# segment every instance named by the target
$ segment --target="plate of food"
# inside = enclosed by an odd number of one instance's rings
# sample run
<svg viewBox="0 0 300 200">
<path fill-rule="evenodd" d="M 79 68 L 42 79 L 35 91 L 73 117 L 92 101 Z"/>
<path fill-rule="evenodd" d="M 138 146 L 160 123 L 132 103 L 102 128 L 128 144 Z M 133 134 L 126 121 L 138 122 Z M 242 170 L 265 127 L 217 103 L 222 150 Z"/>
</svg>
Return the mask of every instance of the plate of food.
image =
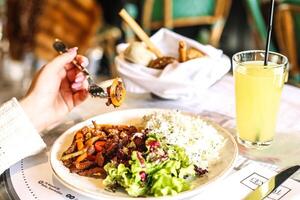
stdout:
<svg viewBox="0 0 300 200">
<path fill-rule="evenodd" d="M 238 154 L 237 145 L 232 135 L 222 127 L 208 120 L 194 114 L 181 112 L 176 110 L 158 109 L 130 109 L 103 114 L 87 120 L 76 125 L 66 131 L 54 142 L 50 156 L 50 162 L 54 175 L 67 187 L 83 195 L 96 199 L 183 199 L 191 197 L 199 193 L 212 184 L 221 179 L 229 173 L 233 166 Z"/>
</svg>

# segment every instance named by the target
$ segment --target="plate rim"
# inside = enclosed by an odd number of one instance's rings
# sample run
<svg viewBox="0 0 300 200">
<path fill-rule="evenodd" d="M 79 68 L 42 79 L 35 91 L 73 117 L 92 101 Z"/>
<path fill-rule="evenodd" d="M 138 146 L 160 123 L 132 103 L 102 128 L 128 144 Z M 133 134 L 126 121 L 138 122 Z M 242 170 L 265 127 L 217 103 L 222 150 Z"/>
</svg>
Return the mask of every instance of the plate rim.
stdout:
<svg viewBox="0 0 300 200">
<path fill-rule="evenodd" d="M 75 124 L 63 132 L 54 142 L 51 147 L 49 161 L 50 159 L 50 164 L 52 172 L 57 179 L 65 186 L 73 191 L 85 196 L 95 199 L 101 199 L 106 198 L 126 200 L 138 200 L 145 199 L 150 200 L 163 199 L 165 200 L 189 198 L 194 196 L 202 192 L 204 188 L 206 188 L 220 181 L 226 177 L 231 171 L 233 169 L 238 157 L 238 146 L 236 141 L 231 133 L 226 129 L 212 120 L 208 118 L 204 117 L 197 113 L 182 111 L 178 109 L 155 108 L 128 108 L 130 109 L 114 110 L 116 111 L 107 112 L 85 119 L 80 122 Z M 58 145 L 57 143 L 62 139 L 60 138 L 66 137 L 66 134 L 71 134 L 72 130 L 76 129 L 86 123 L 91 121 L 104 115 L 109 115 L 113 113 L 125 112 L 135 112 L 139 111 L 144 113 L 147 112 L 157 112 L 161 111 L 166 112 L 170 111 L 174 111 L 179 110 L 181 113 L 199 117 L 212 125 L 216 129 L 220 129 L 230 140 L 234 147 L 233 146 L 234 151 L 232 159 L 225 169 L 217 176 L 214 177 L 207 182 L 203 183 L 199 189 L 190 190 L 181 192 L 174 196 L 170 196 L 152 197 L 153 196 L 145 197 L 136 197 L 112 196 L 104 194 L 95 196 L 94 192 L 92 193 L 81 188 L 76 187 L 71 184 L 67 182 L 62 178 L 57 173 L 54 168 L 52 159 L 56 159 L 57 151 L 54 151 L 54 146 Z"/>
</svg>

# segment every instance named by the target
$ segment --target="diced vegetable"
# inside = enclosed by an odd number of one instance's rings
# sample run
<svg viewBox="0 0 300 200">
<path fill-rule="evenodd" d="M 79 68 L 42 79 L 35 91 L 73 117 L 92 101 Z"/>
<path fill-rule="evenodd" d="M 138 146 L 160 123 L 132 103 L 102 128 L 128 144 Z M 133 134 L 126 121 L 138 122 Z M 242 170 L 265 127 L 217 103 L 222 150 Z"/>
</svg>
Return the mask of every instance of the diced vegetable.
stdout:
<svg viewBox="0 0 300 200">
<path fill-rule="evenodd" d="M 96 151 L 101 152 L 102 152 L 106 143 L 105 141 L 97 141 L 97 143 L 96 141 L 94 145 L 96 150 Z"/>
<path fill-rule="evenodd" d="M 86 152 L 84 153 L 77 158 L 76 161 L 78 163 L 82 161 L 87 158 L 87 153 Z"/>
<path fill-rule="evenodd" d="M 98 136 L 95 136 L 86 141 L 85 145 L 87 146 L 91 146 L 92 145 L 103 136 L 99 135 L 96 135 Z"/>
<path fill-rule="evenodd" d="M 83 139 L 82 138 L 77 140 L 76 141 L 77 149 L 80 150 L 82 150 L 84 148 Z"/>
<path fill-rule="evenodd" d="M 86 148 L 85 148 L 81 150 L 70 154 L 64 155 L 61 159 L 62 161 L 70 159 L 81 155 L 85 153 L 87 150 Z"/>
</svg>

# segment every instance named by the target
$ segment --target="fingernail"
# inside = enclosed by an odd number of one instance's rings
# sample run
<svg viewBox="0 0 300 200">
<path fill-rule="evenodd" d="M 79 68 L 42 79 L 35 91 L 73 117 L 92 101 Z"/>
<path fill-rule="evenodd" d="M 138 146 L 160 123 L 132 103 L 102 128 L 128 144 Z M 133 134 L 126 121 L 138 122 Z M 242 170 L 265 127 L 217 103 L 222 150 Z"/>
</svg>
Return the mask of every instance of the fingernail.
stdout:
<svg viewBox="0 0 300 200">
<path fill-rule="evenodd" d="M 78 49 L 78 47 L 74 47 L 72 48 L 71 48 L 67 51 L 70 52 L 76 52 Z"/>
<path fill-rule="evenodd" d="M 81 82 L 86 78 L 82 75 L 80 75 L 76 77 L 75 81 L 76 83 Z"/>
<path fill-rule="evenodd" d="M 71 87 L 73 87 L 71 88 L 77 90 L 81 88 L 82 84 L 80 83 L 73 83 Z"/>
<path fill-rule="evenodd" d="M 82 60 L 84 61 L 80 64 L 83 65 L 85 67 L 87 67 L 89 63 L 89 61 L 87 60 Z"/>
</svg>

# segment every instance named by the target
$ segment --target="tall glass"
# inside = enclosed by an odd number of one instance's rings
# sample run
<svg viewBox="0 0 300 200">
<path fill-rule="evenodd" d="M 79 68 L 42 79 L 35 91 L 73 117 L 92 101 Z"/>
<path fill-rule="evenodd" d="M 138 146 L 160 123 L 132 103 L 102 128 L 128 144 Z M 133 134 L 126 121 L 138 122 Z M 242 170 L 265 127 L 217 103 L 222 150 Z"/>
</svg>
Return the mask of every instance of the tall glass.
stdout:
<svg viewBox="0 0 300 200">
<path fill-rule="evenodd" d="M 238 140 L 240 143 L 247 147 L 254 148 L 259 148 L 269 146 L 274 138 L 277 114 L 279 106 L 281 94 L 283 86 L 287 79 L 288 73 L 288 59 L 284 56 L 278 53 L 273 52 L 269 52 L 268 65 L 264 66 L 264 50 L 252 50 L 250 51 L 245 51 L 237 53 L 232 58 L 235 83 L 236 116 Z"/>
</svg>

